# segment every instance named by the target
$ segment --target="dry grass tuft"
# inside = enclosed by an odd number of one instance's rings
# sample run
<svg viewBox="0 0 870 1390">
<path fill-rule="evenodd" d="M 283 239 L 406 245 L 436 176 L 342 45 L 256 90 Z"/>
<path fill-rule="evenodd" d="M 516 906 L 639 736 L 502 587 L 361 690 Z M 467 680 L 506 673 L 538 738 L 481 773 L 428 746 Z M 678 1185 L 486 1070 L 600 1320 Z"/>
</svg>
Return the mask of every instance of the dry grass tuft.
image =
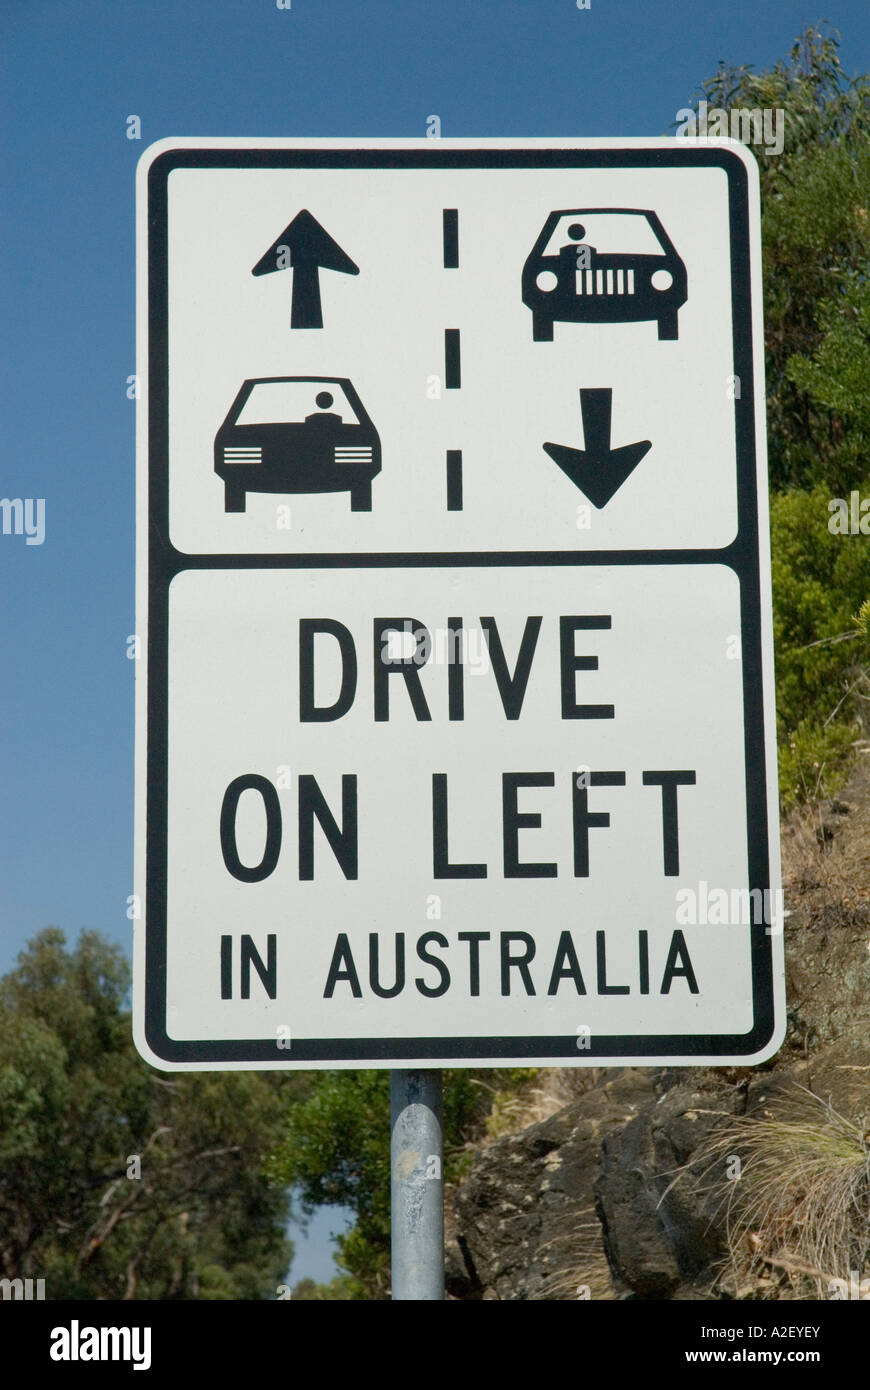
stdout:
<svg viewBox="0 0 870 1390">
<path fill-rule="evenodd" d="M 851 1121 L 804 1087 L 779 1096 L 776 1111 L 736 1118 L 715 1133 L 703 1151 L 693 1157 L 691 1167 L 698 1189 L 716 1201 L 712 1221 L 720 1220 L 724 1213 L 733 1289 L 738 1297 L 830 1297 L 834 1281 L 849 1281 L 852 1270 L 861 1274 L 870 1259 L 870 1138 L 866 1118 Z M 735 1158 L 739 1160 L 739 1175 L 727 1178 L 736 1171 Z"/>
</svg>

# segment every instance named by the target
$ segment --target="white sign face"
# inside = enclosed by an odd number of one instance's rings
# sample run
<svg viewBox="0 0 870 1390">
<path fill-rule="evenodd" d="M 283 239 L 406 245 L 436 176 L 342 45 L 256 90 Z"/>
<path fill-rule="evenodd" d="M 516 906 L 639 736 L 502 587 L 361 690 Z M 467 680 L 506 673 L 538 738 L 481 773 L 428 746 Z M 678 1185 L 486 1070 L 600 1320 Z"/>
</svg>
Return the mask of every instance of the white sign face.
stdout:
<svg viewBox="0 0 870 1390">
<path fill-rule="evenodd" d="M 163 1069 L 542 1064 L 758 1063 L 776 1052 L 784 1033 L 781 894 L 778 859 L 757 182 L 753 158 L 732 141 L 262 141 L 165 141 L 145 152 L 138 172 L 140 373 L 137 735 L 136 1042 L 144 1057 Z"/>
</svg>

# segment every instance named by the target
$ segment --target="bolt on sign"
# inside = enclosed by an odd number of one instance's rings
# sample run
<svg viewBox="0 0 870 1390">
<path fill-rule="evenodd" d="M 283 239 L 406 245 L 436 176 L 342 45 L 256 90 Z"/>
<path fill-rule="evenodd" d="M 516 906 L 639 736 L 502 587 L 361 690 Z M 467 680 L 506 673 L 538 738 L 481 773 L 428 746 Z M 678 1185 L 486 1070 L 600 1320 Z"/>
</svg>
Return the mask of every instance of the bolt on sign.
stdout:
<svg viewBox="0 0 870 1390">
<path fill-rule="evenodd" d="M 162 1069 L 528 1064 L 757 1063 L 777 1051 L 784 1028 L 764 412 L 758 185 L 755 161 L 739 142 L 664 140 L 163 141 L 142 155 L 138 186 L 139 422 L 136 892 L 146 904 L 136 935 L 136 1041 L 143 1056 Z"/>
</svg>

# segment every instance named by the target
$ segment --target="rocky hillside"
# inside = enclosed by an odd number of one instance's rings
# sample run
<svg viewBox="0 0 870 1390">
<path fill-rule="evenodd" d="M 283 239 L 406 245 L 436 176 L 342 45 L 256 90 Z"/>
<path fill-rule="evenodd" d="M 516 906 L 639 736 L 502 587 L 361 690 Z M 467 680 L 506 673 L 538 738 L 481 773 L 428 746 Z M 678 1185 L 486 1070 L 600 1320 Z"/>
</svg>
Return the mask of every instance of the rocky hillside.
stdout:
<svg viewBox="0 0 870 1390">
<path fill-rule="evenodd" d="M 453 1298 L 499 1300 L 788 1298 L 870 1296 L 870 749 L 863 749 L 857 770 L 841 796 L 791 818 L 783 829 L 788 1035 L 779 1056 L 759 1068 L 629 1068 L 541 1074 L 528 1106 L 553 1112 L 476 1149 L 470 1174 L 451 1195 L 448 1214 L 448 1291 Z"/>
</svg>

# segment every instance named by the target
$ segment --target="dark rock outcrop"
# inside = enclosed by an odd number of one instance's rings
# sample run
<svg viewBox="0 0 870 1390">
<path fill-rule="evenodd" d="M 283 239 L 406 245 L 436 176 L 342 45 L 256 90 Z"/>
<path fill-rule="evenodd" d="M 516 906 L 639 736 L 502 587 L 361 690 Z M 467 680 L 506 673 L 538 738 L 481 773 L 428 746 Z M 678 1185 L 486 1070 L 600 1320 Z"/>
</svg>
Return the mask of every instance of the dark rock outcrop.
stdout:
<svg viewBox="0 0 870 1390">
<path fill-rule="evenodd" d="M 710 1283 L 710 1267 L 723 1256 L 723 1239 L 715 1220 L 715 1208 L 697 1194 L 696 1185 L 675 1180 L 716 1127 L 742 1107 L 743 1097 L 739 1089 L 714 1083 L 706 1076 L 707 1086 L 682 1083 L 665 1092 L 655 1103 L 646 1105 L 628 1124 L 604 1137 L 596 1196 L 606 1252 L 617 1279 L 638 1297 L 659 1299 L 700 1294 Z"/>
<path fill-rule="evenodd" d="M 448 1291 L 455 1296 L 518 1300 L 584 1297 L 615 1297 L 615 1292 L 604 1253 L 600 1226 L 595 1211 L 595 1187 L 604 1139 L 612 1131 L 623 1126 L 655 1097 L 654 1072 L 626 1069 L 613 1073 L 573 1104 L 518 1135 L 506 1137 L 480 1150 L 475 1159 L 472 1174 L 459 1190 L 454 1206 L 456 1238 L 448 1265 Z"/>
</svg>

